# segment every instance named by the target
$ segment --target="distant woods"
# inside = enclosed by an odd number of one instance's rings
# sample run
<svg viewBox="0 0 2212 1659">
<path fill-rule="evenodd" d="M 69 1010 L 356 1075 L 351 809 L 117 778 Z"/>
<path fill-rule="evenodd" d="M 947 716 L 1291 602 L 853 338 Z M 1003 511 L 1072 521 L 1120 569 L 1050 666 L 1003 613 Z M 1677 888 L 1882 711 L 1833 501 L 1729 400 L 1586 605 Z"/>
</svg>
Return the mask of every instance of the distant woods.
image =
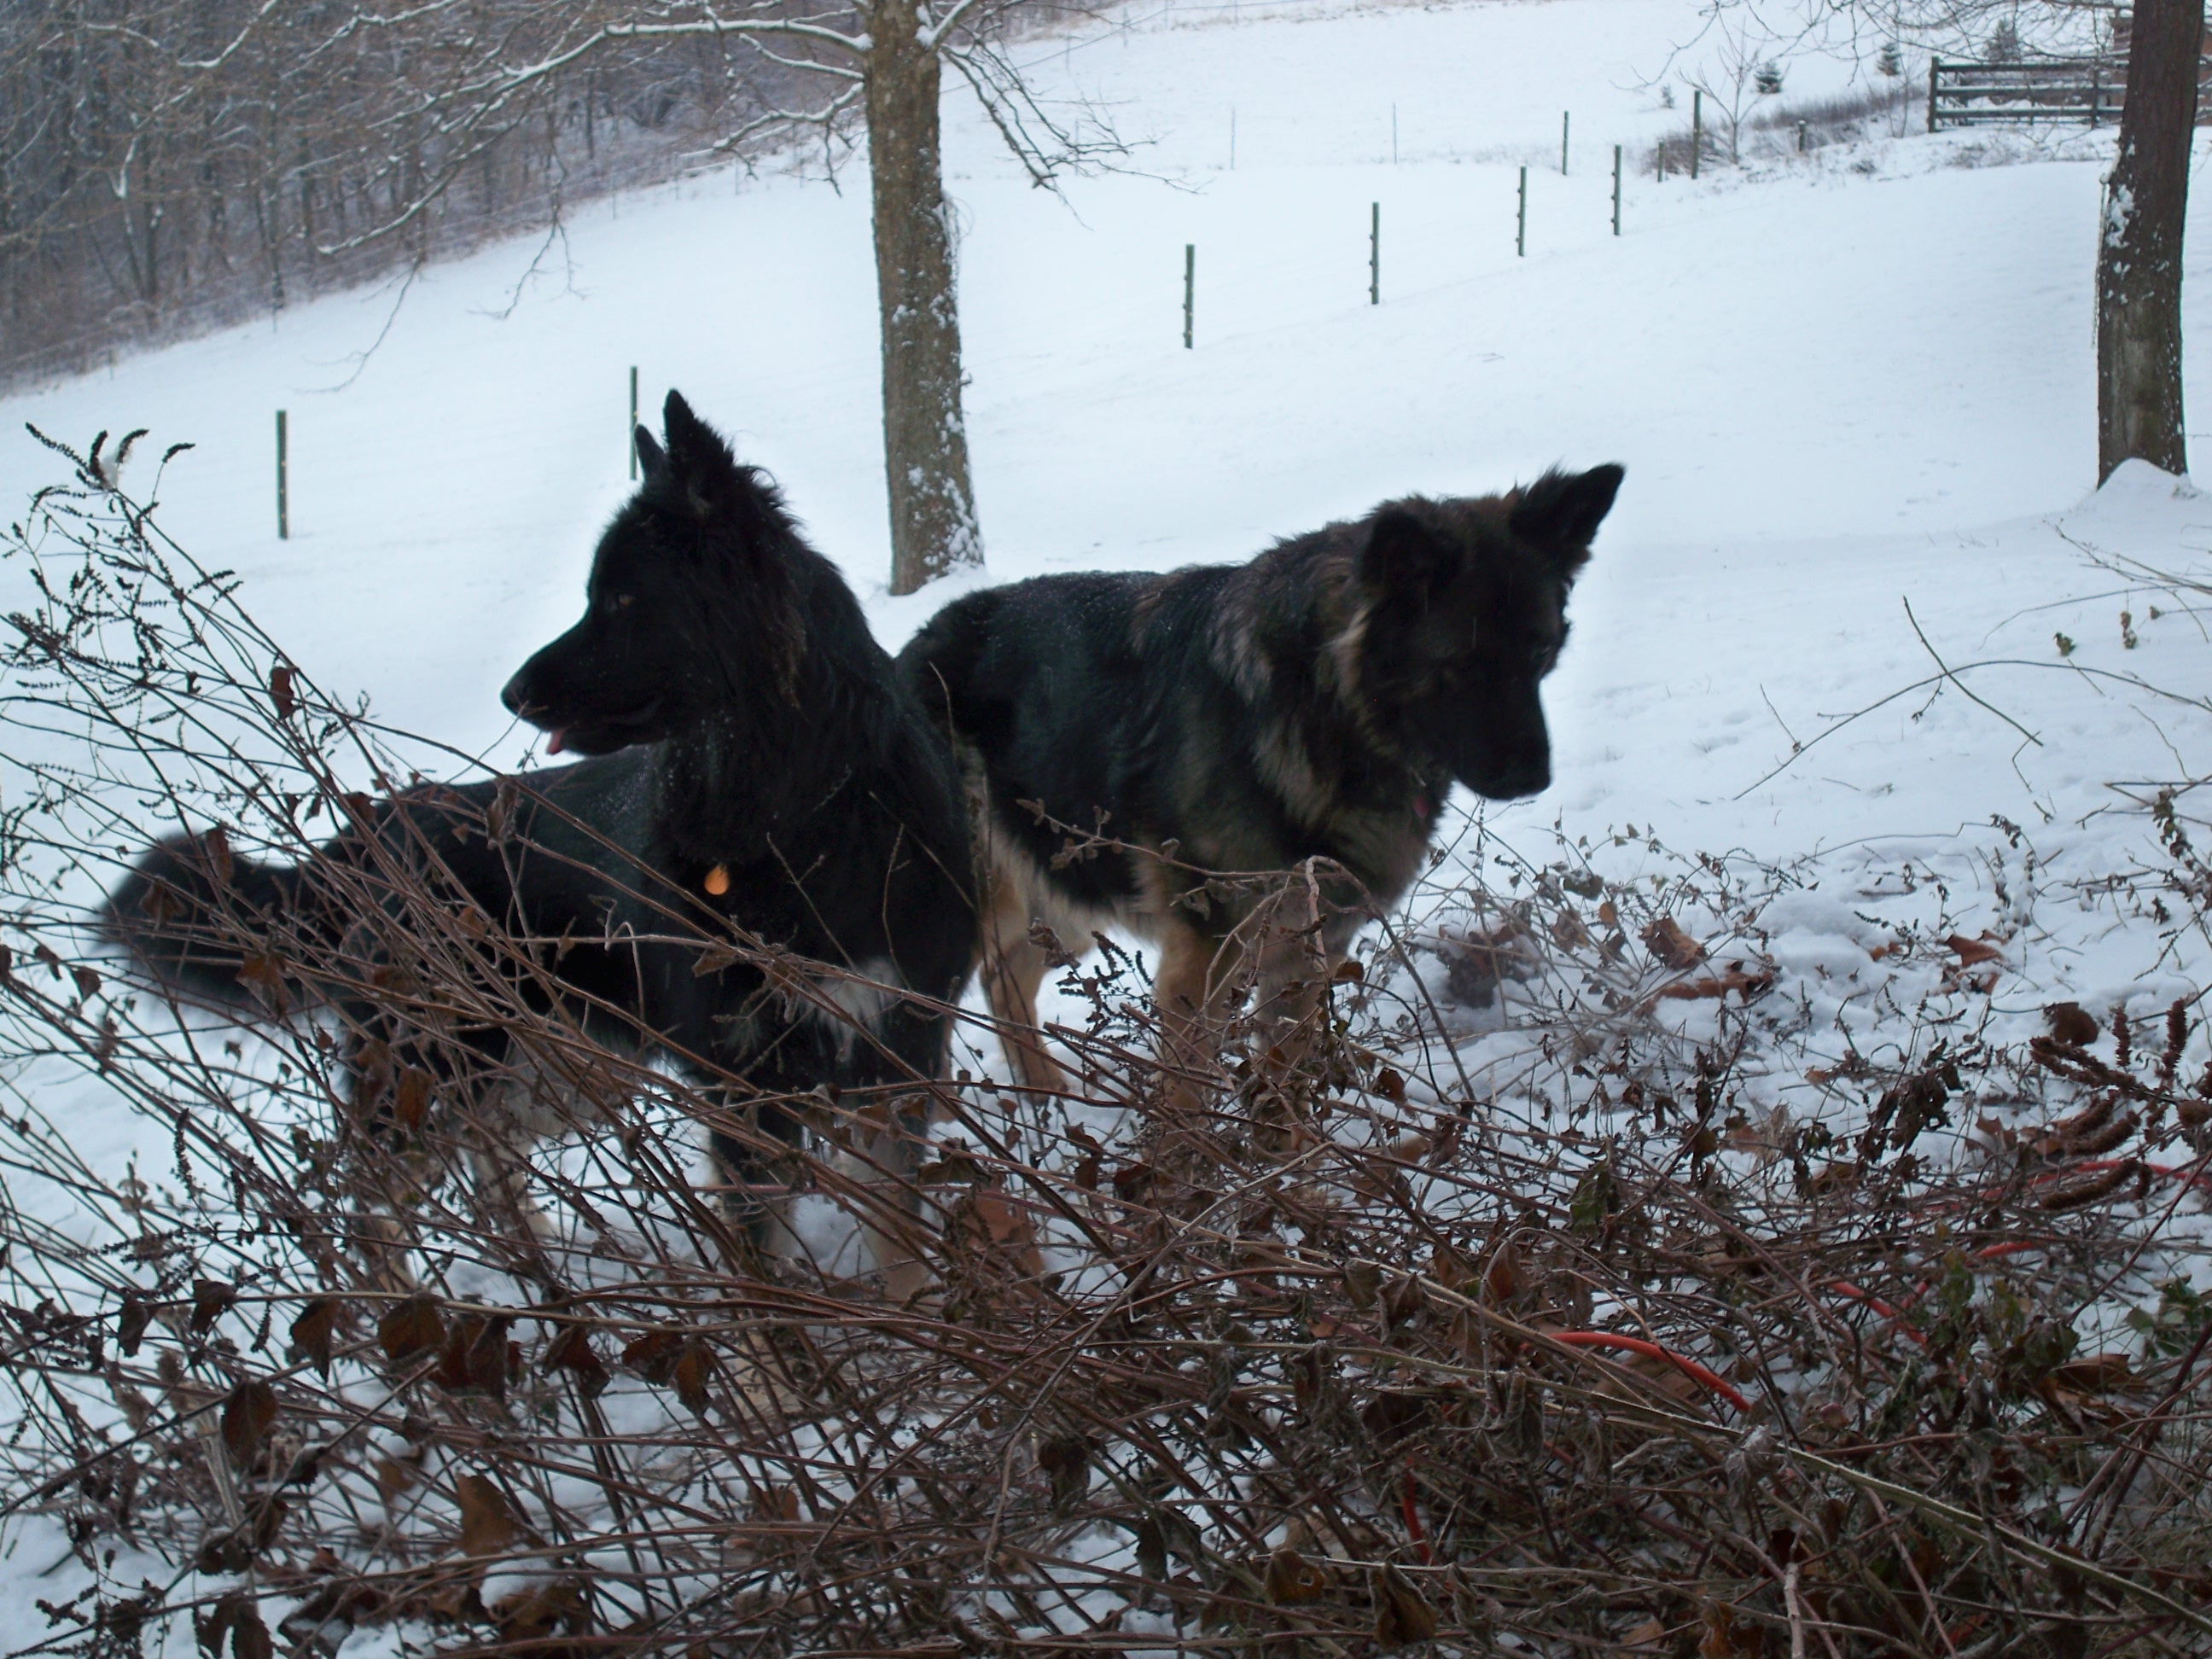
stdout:
<svg viewBox="0 0 2212 1659">
<path fill-rule="evenodd" d="M 529 0 L 440 0 L 378 12 L 323 0 L 20 0 L 0 11 L 0 385 L 88 368 L 113 348 L 240 319 L 495 236 L 551 225 L 566 202 L 665 178 L 715 153 L 731 154 L 812 119 L 833 143 L 845 83 L 811 70 L 804 40 L 701 29 L 693 7 L 678 28 L 655 33 L 656 9 Z M 801 20 L 799 6 L 742 8 L 746 19 Z M 849 30 L 855 14 L 843 5 L 803 17 Z"/>
</svg>

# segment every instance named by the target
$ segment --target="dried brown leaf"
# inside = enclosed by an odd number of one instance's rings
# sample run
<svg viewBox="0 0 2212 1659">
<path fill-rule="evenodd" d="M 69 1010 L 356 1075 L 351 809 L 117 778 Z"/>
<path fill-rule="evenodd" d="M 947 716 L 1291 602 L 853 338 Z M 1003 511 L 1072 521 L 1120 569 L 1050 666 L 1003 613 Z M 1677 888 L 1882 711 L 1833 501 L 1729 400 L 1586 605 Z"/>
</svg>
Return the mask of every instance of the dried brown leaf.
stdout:
<svg viewBox="0 0 2212 1659">
<path fill-rule="evenodd" d="M 381 1457 L 376 1460 L 374 1468 L 374 1476 L 381 1498 L 388 1510 L 395 1509 L 398 1499 L 413 1488 L 420 1478 L 418 1469 L 410 1461 L 388 1457 Z"/>
<path fill-rule="evenodd" d="M 2124 1352 L 2106 1352 L 2072 1358 L 2055 1366 L 2048 1378 L 2055 1385 L 2082 1395 L 2129 1390 L 2140 1385 L 2142 1379 L 2132 1370 L 2130 1357 Z"/>
<path fill-rule="evenodd" d="M 1739 964 L 1732 964 L 1722 973 L 1667 984 L 1657 991 L 1658 997 L 1672 1000 L 1723 999 L 1733 991 L 1747 1002 L 1767 989 L 1773 984 L 1774 974 L 1771 969 L 1748 969 Z"/>
<path fill-rule="evenodd" d="M 199 838 L 198 851 L 201 861 L 208 875 L 217 886 L 226 887 L 231 884 L 234 873 L 234 860 L 225 828 L 219 825 L 206 830 Z"/>
<path fill-rule="evenodd" d="M 1387 1565 L 1379 1570 L 1375 1598 L 1376 1618 L 1374 1639 L 1385 1649 L 1430 1640 L 1434 1637 L 1438 1626 L 1438 1614 L 1401 1571 Z"/>
<path fill-rule="evenodd" d="M 507 1336 L 514 1317 L 464 1313 L 457 1316 L 442 1346 L 433 1379 L 438 1386 L 455 1395 L 478 1394 L 504 1400 L 508 1379 L 520 1357 Z"/>
<path fill-rule="evenodd" d="M 556 1634 L 574 1635 L 585 1633 L 589 1628 L 588 1607 L 580 1582 L 566 1577 L 510 1594 L 492 1604 L 488 1612 L 503 1642 L 541 1641 Z"/>
<path fill-rule="evenodd" d="M 2002 960 L 2002 951 L 1998 944 L 1991 942 L 1990 936 L 1985 933 L 1978 938 L 1969 939 L 1959 934 L 1948 935 L 1942 943 L 1959 957 L 1960 967 L 1970 967 Z"/>
<path fill-rule="evenodd" d="M 401 1072 L 397 1080 L 394 1097 L 393 1116 L 399 1127 L 410 1133 L 420 1128 L 426 1115 L 431 1096 L 432 1078 L 428 1073 L 418 1067 L 407 1067 Z"/>
<path fill-rule="evenodd" d="M 502 1491 L 487 1477 L 465 1473 L 455 1479 L 455 1493 L 460 1516 L 459 1546 L 462 1553 L 473 1559 L 503 1554 L 527 1530 Z"/>
<path fill-rule="evenodd" d="M 2101 1032 L 2100 1023 L 2074 1001 L 2061 1001 L 2046 1006 L 2043 1011 L 2045 1025 L 2053 1039 L 2059 1042 L 2078 1048 L 2086 1047 L 2096 1042 Z"/>
<path fill-rule="evenodd" d="M 703 1415 L 711 1405 L 708 1385 L 712 1371 L 712 1361 L 704 1345 L 695 1338 L 684 1341 L 672 1369 L 671 1380 L 681 1404 L 696 1414 Z"/>
<path fill-rule="evenodd" d="M 234 1286 L 220 1280 L 201 1279 L 194 1280 L 191 1311 L 189 1328 L 192 1335 L 204 1335 L 210 1329 L 216 1319 L 237 1303 L 237 1292 Z"/>
<path fill-rule="evenodd" d="M 242 1474 L 250 1474 L 269 1430 L 277 1417 L 278 1403 L 275 1391 L 267 1382 L 254 1378 L 232 1389 L 222 1409 L 220 1425 L 221 1437 L 234 1467 Z"/>
<path fill-rule="evenodd" d="M 751 1502 L 751 1515 L 756 1521 L 768 1524 L 795 1524 L 799 1518 L 800 1506 L 797 1492 L 789 1487 L 770 1486 L 755 1489 Z"/>
<path fill-rule="evenodd" d="M 444 1322 L 435 1298 L 417 1295 L 397 1304 L 378 1323 L 378 1340 L 389 1362 L 396 1367 L 403 1367 L 442 1347 L 446 1335 Z"/>
<path fill-rule="evenodd" d="M 1670 969 L 1681 970 L 1693 967 L 1705 959 L 1706 951 L 1672 918 L 1662 916 L 1653 921 L 1638 935 L 1655 959 Z"/>
<path fill-rule="evenodd" d="M 1297 1605 L 1316 1601 L 1327 1593 L 1329 1581 L 1323 1571 L 1287 1545 L 1273 1552 L 1267 1562 L 1265 1580 L 1268 1601 L 1279 1606 Z"/>
<path fill-rule="evenodd" d="M 1050 1481 L 1054 1512 L 1064 1515 L 1070 1512 L 1091 1488 L 1091 1459 L 1096 1447 L 1089 1438 L 1080 1434 L 1065 1433 L 1041 1438 L 1036 1449 L 1036 1462 Z"/>
<path fill-rule="evenodd" d="M 1348 1297 L 1355 1310 L 1364 1311 L 1376 1304 L 1381 1285 L 1381 1271 L 1378 1266 L 1370 1262 L 1355 1261 L 1346 1264 L 1342 1271 L 1342 1278 Z"/>
<path fill-rule="evenodd" d="M 661 1330 L 647 1332 L 626 1345 L 619 1358 L 623 1366 L 637 1373 L 645 1382 L 656 1386 L 665 1386 L 673 1380 L 677 1364 L 683 1354 L 686 1339 L 678 1332 Z"/>
<path fill-rule="evenodd" d="M 581 1323 L 563 1325 L 547 1347 L 542 1363 L 544 1369 L 569 1371 L 586 1400 L 594 1398 L 608 1386 L 611 1376 L 590 1343 L 588 1328 Z"/>
<path fill-rule="evenodd" d="M 339 1305 L 334 1297 L 318 1297 L 309 1302 L 290 1327 L 289 1357 L 289 1363 L 313 1363 L 320 1375 L 328 1379 Z"/>
<path fill-rule="evenodd" d="M 274 1648 L 272 1637 L 257 1607 L 248 1601 L 238 1613 L 230 1632 L 232 1659 L 273 1659 Z"/>
<path fill-rule="evenodd" d="M 136 1292 L 125 1291 L 118 1317 L 118 1341 L 122 1353 L 127 1358 L 137 1354 L 145 1331 L 152 1317 L 155 1304 Z"/>
</svg>

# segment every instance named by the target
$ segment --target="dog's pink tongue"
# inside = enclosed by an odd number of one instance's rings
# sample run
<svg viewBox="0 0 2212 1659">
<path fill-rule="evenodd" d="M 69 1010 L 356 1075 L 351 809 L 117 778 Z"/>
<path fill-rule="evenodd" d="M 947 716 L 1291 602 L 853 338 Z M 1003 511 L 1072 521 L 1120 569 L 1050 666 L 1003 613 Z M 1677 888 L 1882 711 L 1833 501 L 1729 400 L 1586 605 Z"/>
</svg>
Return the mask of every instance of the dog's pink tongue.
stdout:
<svg viewBox="0 0 2212 1659">
<path fill-rule="evenodd" d="M 548 735 L 546 751 L 549 756 L 555 755 L 563 751 L 564 744 L 564 728 L 556 728 L 550 730 Z"/>
</svg>

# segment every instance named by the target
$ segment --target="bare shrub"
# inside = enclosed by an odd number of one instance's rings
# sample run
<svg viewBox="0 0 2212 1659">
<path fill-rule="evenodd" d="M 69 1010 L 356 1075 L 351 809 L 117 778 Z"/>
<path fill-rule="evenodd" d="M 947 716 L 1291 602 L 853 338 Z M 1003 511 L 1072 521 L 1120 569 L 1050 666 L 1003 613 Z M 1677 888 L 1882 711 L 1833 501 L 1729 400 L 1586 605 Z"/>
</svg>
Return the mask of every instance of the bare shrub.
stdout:
<svg viewBox="0 0 2212 1659">
<path fill-rule="evenodd" d="M 762 1260 L 698 1188 L 700 1121 L 743 1118 L 743 1079 L 708 1094 L 584 1034 L 537 986 L 558 970 L 558 942 L 511 938 L 403 856 L 343 871 L 362 926 L 338 948 L 273 933 L 243 905 L 210 933 L 264 1000 L 248 1030 L 179 1010 L 86 939 L 86 907 L 155 832 L 222 824 L 230 848 L 312 860 L 318 831 L 432 756 L 319 690 L 87 457 L 21 520 L 9 552 L 33 589 L 4 656 L 7 796 L 0 1025 L 8 1407 L 3 1513 L 61 1553 L 43 1650 L 114 1655 L 194 1632 L 207 1651 L 328 1653 L 368 1625 L 457 1654 L 1375 1650 L 1435 1642 L 1473 1651 L 1985 1655 L 2206 1651 L 2210 1309 L 2189 1289 L 2210 1142 L 2191 1012 L 2108 1043 L 2077 1009 L 2027 1050 L 1981 1038 L 1999 945 L 1928 928 L 1883 942 L 1925 971 L 1843 1044 L 1783 990 L 1760 921 L 1793 874 L 1620 836 L 1650 867 L 1630 878 L 1565 836 L 1550 863 L 1519 861 L 1470 824 L 1455 864 L 1498 872 L 1491 889 L 1450 884 L 1375 931 L 1296 1042 L 1187 1062 L 1204 1110 L 1166 1115 L 1139 963 L 1115 946 L 1072 981 L 1085 1020 L 1054 1030 L 1079 1081 L 1065 1098 L 1000 1089 L 981 1022 L 967 1073 L 915 1089 L 938 1120 L 918 1194 L 878 1212 L 910 1229 L 937 1285 L 902 1305 L 854 1278 L 854 1220 L 886 1199 L 866 1153 L 895 1102 L 809 1097 L 810 1143 L 788 1158 L 799 1248 Z M 513 1183 L 472 1171 L 505 1090 L 551 1086 L 594 1134 L 534 1158 L 526 1186 L 548 1228 L 522 1224 Z M 699 936 L 702 962 L 773 962 L 794 997 L 836 978 L 753 939 Z M 506 1076 L 469 1078 L 469 1032 L 493 1022 L 515 1039 Z M 1961 1121 L 1995 1097 L 2042 1103 L 2026 1131 Z M 1754 1107 L 1780 1075 L 1827 1110 Z M 2145 1305 L 2132 1333 L 2098 1327 L 2116 1291 Z"/>
<path fill-rule="evenodd" d="M 1920 97 L 1908 80 L 1871 83 L 1860 88 L 1826 97 L 1765 105 L 1745 114 L 1726 158 L 1734 161 L 1777 160 L 1798 153 L 1801 125 L 1806 151 L 1838 144 L 1859 143 L 1875 137 L 1902 137 Z M 1692 140 L 1692 130 L 1687 125 L 1661 137 L 1654 146 L 1648 166 L 1669 173 L 1687 173 Z M 1708 164 L 1724 156 L 1713 128 L 1706 128 L 1702 160 Z"/>
</svg>

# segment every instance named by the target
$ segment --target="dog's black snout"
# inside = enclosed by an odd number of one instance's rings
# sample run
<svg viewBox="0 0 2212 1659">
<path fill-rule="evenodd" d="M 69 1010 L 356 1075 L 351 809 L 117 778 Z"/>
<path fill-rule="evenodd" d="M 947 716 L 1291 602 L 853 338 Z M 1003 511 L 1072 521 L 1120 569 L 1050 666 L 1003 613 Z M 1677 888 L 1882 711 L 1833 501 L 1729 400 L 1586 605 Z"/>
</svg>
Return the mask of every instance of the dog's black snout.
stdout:
<svg viewBox="0 0 2212 1659">
<path fill-rule="evenodd" d="M 529 708 L 529 702 L 525 687 L 526 669 L 516 672 L 504 686 L 500 695 L 501 702 L 510 713 L 519 717 L 526 717 Z"/>
<path fill-rule="evenodd" d="M 1511 797 L 1519 798 L 1537 795 L 1548 787 L 1551 779 L 1548 763 L 1537 762 L 1510 773 L 1506 781 L 1506 791 Z"/>
<path fill-rule="evenodd" d="M 1551 778 L 1548 755 L 1536 754 L 1509 758 L 1493 772 L 1481 793 L 1495 800 L 1516 799 L 1539 794 L 1549 787 Z"/>
</svg>

